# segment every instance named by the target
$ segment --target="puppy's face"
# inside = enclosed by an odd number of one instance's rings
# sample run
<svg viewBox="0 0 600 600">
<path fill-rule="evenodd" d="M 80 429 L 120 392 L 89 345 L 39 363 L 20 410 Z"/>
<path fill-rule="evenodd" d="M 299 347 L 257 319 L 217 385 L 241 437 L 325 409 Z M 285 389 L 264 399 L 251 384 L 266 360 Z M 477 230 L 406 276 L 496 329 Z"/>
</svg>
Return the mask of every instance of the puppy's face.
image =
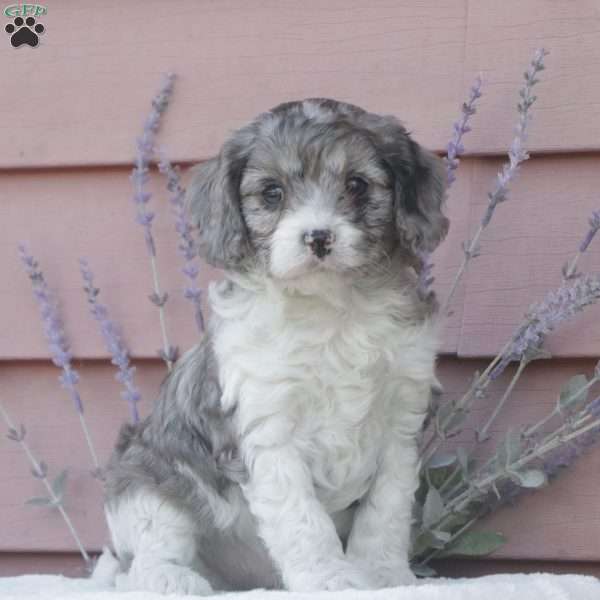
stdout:
<svg viewBox="0 0 600 600">
<path fill-rule="evenodd" d="M 399 247 L 408 256 L 434 248 L 446 233 L 447 221 L 441 212 L 445 178 L 441 161 L 414 143 L 395 118 L 375 115 L 351 105 L 330 100 L 313 99 L 280 105 L 237 132 L 226 142 L 219 156 L 198 166 L 188 197 L 194 219 L 199 228 L 204 253 L 209 262 L 228 268 L 263 268 L 270 276 L 281 279 L 295 279 L 314 272 L 364 273 L 385 261 Z"/>
<path fill-rule="evenodd" d="M 368 140 L 346 124 L 335 123 L 324 125 L 291 119 L 266 126 L 258 137 L 244 169 L 240 186 L 241 209 L 251 243 L 262 263 L 273 277 L 289 279 L 317 270 L 343 272 L 374 264 L 383 259 L 393 248 L 394 230 L 393 181 L 379 161 L 376 150 Z"/>
</svg>

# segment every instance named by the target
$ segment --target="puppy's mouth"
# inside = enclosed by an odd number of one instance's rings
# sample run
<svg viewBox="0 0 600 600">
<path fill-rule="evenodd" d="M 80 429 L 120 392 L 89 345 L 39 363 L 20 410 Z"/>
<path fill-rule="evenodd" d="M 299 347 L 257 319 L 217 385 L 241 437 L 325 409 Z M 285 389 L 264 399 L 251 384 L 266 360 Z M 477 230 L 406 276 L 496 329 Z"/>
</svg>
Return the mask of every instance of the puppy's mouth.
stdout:
<svg viewBox="0 0 600 600">
<path fill-rule="evenodd" d="M 310 274 L 321 272 L 335 272 L 339 269 L 331 258 L 331 252 L 321 257 L 310 253 L 306 253 L 302 260 L 284 270 L 275 268 L 271 268 L 271 274 L 278 279 L 287 280 L 299 279 Z"/>
<path fill-rule="evenodd" d="M 308 248 L 295 256 L 295 260 L 289 262 L 284 267 L 280 264 L 271 264 L 270 269 L 270 273 L 274 278 L 286 281 L 297 280 L 317 274 L 328 275 L 332 276 L 339 275 L 346 275 L 362 265 L 357 263 L 359 262 L 356 257 L 345 256 L 343 252 L 338 251 L 335 247 L 329 248 L 313 250 Z"/>
</svg>

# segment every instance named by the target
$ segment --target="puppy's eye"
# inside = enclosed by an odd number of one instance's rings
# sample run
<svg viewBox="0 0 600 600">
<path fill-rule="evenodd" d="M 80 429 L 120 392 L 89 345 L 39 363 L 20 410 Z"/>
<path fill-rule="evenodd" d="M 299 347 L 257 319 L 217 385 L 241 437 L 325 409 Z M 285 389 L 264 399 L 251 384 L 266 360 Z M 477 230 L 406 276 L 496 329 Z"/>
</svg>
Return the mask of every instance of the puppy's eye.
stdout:
<svg viewBox="0 0 600 600">
<path fill-rule="evenodd" d="M 278 185 L 274 184 L 268 186 L 263 189 L 262 194 L 265 204 L 269 207 L 273 208 L 277 207 L 283 198 L 283 189 Z"/>
<path fill-rule="evenodd" d="M 355 196 L 361 196 L 365 194 L 368 188 L 368 182 L 361 177 L 353 176 L 348 178 L 346 182 L 346 190 L 350 193 Z"/>
</svg>

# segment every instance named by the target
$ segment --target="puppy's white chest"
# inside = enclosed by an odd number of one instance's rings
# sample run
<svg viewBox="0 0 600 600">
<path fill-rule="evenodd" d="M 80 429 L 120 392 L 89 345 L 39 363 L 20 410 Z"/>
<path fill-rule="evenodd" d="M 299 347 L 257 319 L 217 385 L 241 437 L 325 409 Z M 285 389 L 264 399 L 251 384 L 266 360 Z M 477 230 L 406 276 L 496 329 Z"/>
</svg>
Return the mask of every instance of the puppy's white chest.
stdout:
<svg viewBox="0 0 600 600">
<path fill-rule="evenodd" d="M 294 424 L 292 437 L 294 446 L 298 449 L 311 471 L 316 491 L 322 503 L 332 511 L 343 509 L 366 492 L 370 478 L 376 469 L 376 463 L 384 435 L 384 406 L 381 387 L 376 377 L 381 359 L 376 356 L 359 358 L 345 352 L 351 350 L 341 338 L 333 338 L 326 344 L 312 351 L 312 361 L 307 355 L 306 370 L 306 379 L 298 384 L 297 392 L 291 398 L 289 415 Z"/>
<path fill-rule="evenodd" d="M 383 339 L 376 340 L 368 328 L 373 323 L 356 321 L 351 314 L 305 300 L 287 305 L 284 314 L 277 316 L 277 307 L 272 307 L 272 319 L 264 318 L 263 311 L 254 310 L 242 321 L 233 320 L 222 322 L 216 341 L 225 405 L 237 406 L 236 415 L 240 436 L 258 446 L 292 443 L 311 470 L 316 488 L 325 503 L 343 508 L 366 490 L 369 478 L 376 466 L 376 460 L 382 438 L 384 418 L 383 385 L 389 366 L 384 358 Z"/>
<path fill-rule="evenodd" d="M 376 470 L 378 457 L 394 414 L 403 409 L 396 401 L 398 382 L 405 374 L 399 360 L 405 341 L 397 311 L 366 302 L 358 308 L 345 299 L 335 305 L 319 299 L 242 294 L 233 302 L 221 301 L 215 311 L 223 317 L 215 334 L 215 351 L 218 358 L 224 408 L 233 408 L 242 446 L 252 452 L 264 447 L 291 445 L 310 470 L 317 495 L 331 512 L 345 508 L 367 491 L 370 479 Z"/>
</svg>

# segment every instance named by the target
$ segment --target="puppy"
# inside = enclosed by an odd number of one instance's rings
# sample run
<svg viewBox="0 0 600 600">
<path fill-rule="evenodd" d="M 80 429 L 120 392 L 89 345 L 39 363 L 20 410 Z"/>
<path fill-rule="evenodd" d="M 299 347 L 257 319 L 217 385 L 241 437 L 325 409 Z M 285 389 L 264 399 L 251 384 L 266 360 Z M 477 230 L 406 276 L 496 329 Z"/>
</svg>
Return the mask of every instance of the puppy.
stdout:
<svg viewBox="0 0 600 600">
<path fill-rule="evenodd" d="M 421 252 L 433 250 L 446 234 L 448 222 L 442 212 L 446 176 L 441 160 L 415 143 L 394 117 L 374 115 L 350 104 L 319 98 L 282 104 L 261 115 L 227 139 L 218 156 L 196 167 L 188 194 L 190 214 L 199 231 L 201 252 L 208 262 L 225 269 L 225 278 L 209 287 L 212 320 L 204 339 L 180 359 L 164 382 L 153 414 L 138 426 L 124 426 L 107 471 L 106 517 L 122 571 L 118 587 L 168 593 L 208 594 L 215 590 L 282 588 L 295 591 L 381 588 L 413 582 L 408 560 L 411 508 L 417 481 L 417 443 L 433 384 L 437 338 L 431 309 L 417 294 L 415 267 Z"/>
</svg>

